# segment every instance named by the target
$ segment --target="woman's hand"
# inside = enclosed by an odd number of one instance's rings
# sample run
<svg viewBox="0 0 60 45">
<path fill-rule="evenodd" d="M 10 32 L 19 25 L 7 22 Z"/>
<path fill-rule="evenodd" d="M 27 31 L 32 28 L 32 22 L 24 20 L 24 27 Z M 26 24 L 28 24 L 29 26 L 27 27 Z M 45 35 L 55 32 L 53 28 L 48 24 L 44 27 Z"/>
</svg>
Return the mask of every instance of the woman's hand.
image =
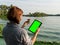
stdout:
<svg viewBox="0 0 60 45">
<path fill-rule="evenodd" d="M 29 24 L 29 20 L 28 20 L 26 21 L 25 21 L 21 28 L 23 28 L 27 25 Z"/>
<path fill-rule="evenodd" d="M 40 28 L 38 28 L 36 32 L 32 38 L 32 43 L 34 44 L 36 40 L 36 38 L 40 30 Z"/>
<path fill-rule="evenodd" d="M 29 24 L 28 23 L 26 20 L 23 25 L 24 25 L 24 27 Z"/>
</svg>

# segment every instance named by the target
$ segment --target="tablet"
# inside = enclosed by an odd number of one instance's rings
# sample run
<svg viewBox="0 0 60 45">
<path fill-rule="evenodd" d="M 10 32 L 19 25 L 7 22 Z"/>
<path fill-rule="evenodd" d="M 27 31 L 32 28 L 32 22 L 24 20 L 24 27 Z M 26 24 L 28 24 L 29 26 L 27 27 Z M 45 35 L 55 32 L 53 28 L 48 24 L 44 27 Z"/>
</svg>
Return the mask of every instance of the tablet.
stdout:
<svg viewBox="0 0 60 45">
<path fill-rule="evenodd" d="M 28 29 L 30 32 L 35 33 L 40 26 L 41 26 L 42 22 L 38 20 L 35 19 Z"/>
</svg>

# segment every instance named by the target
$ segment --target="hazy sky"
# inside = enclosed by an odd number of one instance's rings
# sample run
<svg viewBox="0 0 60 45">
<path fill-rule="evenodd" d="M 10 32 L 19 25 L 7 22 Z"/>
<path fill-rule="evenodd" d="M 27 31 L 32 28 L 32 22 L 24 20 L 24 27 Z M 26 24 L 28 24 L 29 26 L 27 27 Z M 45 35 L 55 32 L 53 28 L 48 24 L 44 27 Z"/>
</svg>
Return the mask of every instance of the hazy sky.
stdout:
<svg viewBox="0 0 60 45">
<path fill-rule="evenodd" d="M 60 14 L 60 0 L 0 0 L 0 5 L 4 4 L 7 5 L 11 5 L 12 4 L 19 7 L 20 8 L 24 11 L 24 14 L 28 14 L 30 12 L 38 12 L 36 11 L 41 12 L 42 12 L 50 14 Z"/>
</svg>

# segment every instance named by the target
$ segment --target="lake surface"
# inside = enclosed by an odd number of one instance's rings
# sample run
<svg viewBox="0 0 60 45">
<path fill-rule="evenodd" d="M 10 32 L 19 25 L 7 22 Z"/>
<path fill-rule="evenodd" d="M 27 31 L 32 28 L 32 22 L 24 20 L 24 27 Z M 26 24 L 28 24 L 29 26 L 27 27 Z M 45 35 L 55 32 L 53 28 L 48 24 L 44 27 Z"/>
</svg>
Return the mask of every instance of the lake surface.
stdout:
<svg viewBox="0 0 60 45">
<path fill-rule="evenodd" d="M 21 22 L 20 23 L 21 26 L 24 22 L 25 21 L 28 19 L 32 19 L 30 20 L 30 24 L 25 27 L 25 28 L 28 32 L 30 35 L 30 36 L 34 36 L 31 34 L 34 34 L 28 31 L 28 27 L 30 26 L 34 19 L 40 20 L 43 24 L 42 23 L 41 29 L 38 35 L 37 40 L 40 41 L 48 41 L 52 42 L 53 41 L 60 42 L 60 17 L 58 16 L 49 16 L 45 17 L 23 17 Z M 6 22 L 8 22 L 0 19 L 0 24 L 2 24 L 6 25 Z M 3 45 L 5 43 L 3 42 L 4 40 L 0 38 L 0 45 Z"/>
</svg>

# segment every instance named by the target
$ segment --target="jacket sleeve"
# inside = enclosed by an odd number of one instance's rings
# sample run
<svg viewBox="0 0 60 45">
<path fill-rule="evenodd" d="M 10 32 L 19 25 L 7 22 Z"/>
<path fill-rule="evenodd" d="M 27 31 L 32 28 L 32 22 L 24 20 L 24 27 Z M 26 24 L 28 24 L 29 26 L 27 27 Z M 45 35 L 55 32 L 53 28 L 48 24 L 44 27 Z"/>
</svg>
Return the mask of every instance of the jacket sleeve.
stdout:
<svg viewBox="0 0 60 45">
<path fill-rule="evenodd" d="M 21 37 L 23 45 L 33 45 L 31 39 L 28 35 L 27 31 L 24 29 L 22 29 Z"/>
</svg>

